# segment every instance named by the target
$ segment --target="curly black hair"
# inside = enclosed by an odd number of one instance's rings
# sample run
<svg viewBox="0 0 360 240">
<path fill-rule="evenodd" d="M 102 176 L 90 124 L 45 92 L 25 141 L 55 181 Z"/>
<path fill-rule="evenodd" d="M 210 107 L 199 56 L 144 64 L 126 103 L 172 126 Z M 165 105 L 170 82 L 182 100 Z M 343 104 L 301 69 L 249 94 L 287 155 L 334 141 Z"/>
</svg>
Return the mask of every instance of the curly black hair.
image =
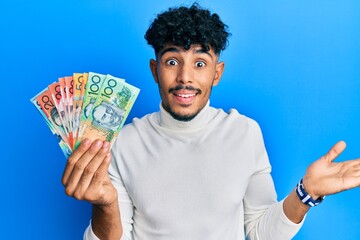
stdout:
<svg viewBox="0 0 360 240">
<path fill-rule="evenodd" d="M 160 50 L 168 44 L 173 44 L 177 46 L 180 46 L 187 50 L 189 50 L 192 44 L 200 44 L 208 52 L 211 46 L 216 54 L 218 54 L 228 46 L 228 37 L 230 34 L 228 31 L 228 26 L 221 21 L 219 16 L 215 13 L 212 14 L 210 11 L 201 7 L 196 2 L 190 7 L 185 7 L 183 6 L 175 8 L 170 8 L 166 11 L 158 14 L 156 19 L 152 23 L 144 36 L 150 46 L 151 44 L 154 49 L 156 56 Z"/>
</svg>

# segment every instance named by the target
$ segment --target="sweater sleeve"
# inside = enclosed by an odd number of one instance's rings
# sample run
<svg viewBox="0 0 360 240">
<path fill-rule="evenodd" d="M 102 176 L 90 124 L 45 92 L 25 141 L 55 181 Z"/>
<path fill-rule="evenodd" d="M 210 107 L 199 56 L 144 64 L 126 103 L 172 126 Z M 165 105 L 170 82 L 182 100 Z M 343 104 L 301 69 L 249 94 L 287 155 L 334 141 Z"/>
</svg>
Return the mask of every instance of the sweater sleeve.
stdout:
<svg viewBox="0 0 360 240">
<path fill-rule="evenodd" d="M 245 228 L 247 239 L 252 240 L 262 239 L 273 240 L 285 240 L 292 239 L 302 226 L 304 220 L 298 224 L 294 223 L 287 218 L 283 210 L 283 201 L 279 202 L 276 202 L 276 196 L 272 180 L 270 174 L 261 174 L 253 176 L 250 182 L 246 196 L 244 200 L 245 224 Z"/>
<path fill-rule="evenodd" d="M 265 148 L 261 131 L 257 123 L 253 122 L 253 129 L 252 138 L 254 153 L 254 172 L 249 181 L 244 200 L 244 221 L 245 225 L 246 239 L 253 240 L 263 239 L 272 240 L 285 240 L 293 238 L 302 226 L 304 219 L 300 224 L 295 224 L 287 218 L 283 210 L 283 201 L 277 203 L 277 196 L 271 174 L 271 168 L 266 150 Z"/>
</svg>

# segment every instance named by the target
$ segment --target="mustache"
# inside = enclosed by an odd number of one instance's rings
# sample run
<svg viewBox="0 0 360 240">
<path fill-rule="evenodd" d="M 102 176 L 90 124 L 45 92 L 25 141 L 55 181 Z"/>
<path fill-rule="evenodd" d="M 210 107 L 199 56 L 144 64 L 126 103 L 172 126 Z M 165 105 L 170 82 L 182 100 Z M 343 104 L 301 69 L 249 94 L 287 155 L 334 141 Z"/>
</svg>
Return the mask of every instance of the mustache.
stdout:
<svg viewBox="0 0 360 240">
<path fill-rule="evenodd" d="M 169 93 L 171 93 L 175 91 L 184 90 L 197 91 L 199 93 L 203 92 L 200 90 L 202 89 L 196 88 L 192 87 L 194 86 L 188 85 L 178 85 L 174 87 L 169 89 Z"/>
</svg>

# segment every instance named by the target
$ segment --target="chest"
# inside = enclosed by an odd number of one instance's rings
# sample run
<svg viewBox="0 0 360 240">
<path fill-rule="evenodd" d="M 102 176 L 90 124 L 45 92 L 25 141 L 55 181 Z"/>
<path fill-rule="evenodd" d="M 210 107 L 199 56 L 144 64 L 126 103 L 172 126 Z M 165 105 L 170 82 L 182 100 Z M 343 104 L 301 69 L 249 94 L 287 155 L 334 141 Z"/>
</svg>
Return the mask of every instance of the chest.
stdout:
<svg viewBox="0 0 360 240">
<path fill-rule="evenodd" d="M 166 136 L 143 142 L 137 152 L 128 158 L 134 160 L 129 168 L 130 173 L 124 182 L 135 206 L 135 214 L 158 224 L 165 225 L 177 219 L 187 220 L 196 219 L 201 216 L 211 216 L 218 218 L 229 216 L 242 207 L 242 202 L 252 170 L 253 154 L 246 138 L 240 134 L 235 136 L 227 136 L 227 134 L 214 131 L 210 134 L 193 137 L 186 140 L 181 139 L 169 141 Z"/>
</svg>

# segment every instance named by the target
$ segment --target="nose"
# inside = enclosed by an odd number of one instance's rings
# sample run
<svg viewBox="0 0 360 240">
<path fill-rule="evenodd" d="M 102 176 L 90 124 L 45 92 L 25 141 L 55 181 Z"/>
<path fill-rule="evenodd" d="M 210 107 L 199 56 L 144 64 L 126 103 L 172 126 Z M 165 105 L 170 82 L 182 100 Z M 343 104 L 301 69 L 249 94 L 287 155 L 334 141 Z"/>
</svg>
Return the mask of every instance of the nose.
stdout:
<svg viewBox="0 0 360 240">
<path fill-rule="evenodd" d="M 181 84 L 185 84 L 192 83 L 193 79 L 193 74 L 191 66 L 190 66 L 187 64 L 183 64 L 178 70 L 177 78 L 177 82 Z"/>
</svg>

